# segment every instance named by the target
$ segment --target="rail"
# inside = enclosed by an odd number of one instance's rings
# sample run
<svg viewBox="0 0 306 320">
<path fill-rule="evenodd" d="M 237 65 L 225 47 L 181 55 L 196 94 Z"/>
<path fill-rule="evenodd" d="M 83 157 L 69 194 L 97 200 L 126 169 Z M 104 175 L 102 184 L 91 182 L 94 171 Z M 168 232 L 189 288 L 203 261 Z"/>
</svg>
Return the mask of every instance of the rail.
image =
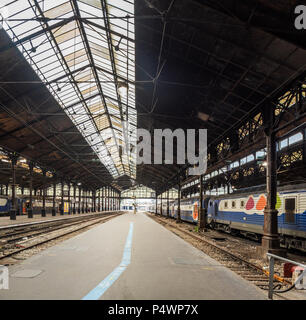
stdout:
<svg viewBox="0 0 306 320">
<path fill-rule="evenodd" d="M 269 285 L 268 298 L 272 300 L 273 298 L 274 286 L 273 288 L 274 273 L 274 269 L 275 259 L 290 263 L 294 265 L 299 266 L 304 269 L 298 277 L 290 288 L 290 289 L 285 290 L 288 291 L 295 287 L 298 289 L 305 289 L 306 287 L 306 282 L 302 285 L 300 284 L 302 279 L 306 276 L 306 265 L 284 258 L 267 252 L 267 256 L 269 260 Z"/>
</svg>

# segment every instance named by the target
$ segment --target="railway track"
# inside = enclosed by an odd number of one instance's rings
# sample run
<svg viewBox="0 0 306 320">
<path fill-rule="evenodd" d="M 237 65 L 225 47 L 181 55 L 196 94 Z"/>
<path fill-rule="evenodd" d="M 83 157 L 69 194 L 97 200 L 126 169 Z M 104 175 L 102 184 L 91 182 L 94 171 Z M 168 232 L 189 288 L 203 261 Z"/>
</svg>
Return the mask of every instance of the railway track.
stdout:
<svg viewBox="0 0 306 320">
<path fill-rule="evenodd" d="M 102 213 L 94 215 L 72 218 L 62 219 L 51 221 L 46 222 L 45 220 L 40 223 L 15 225 L 12 227 L 8 226 L 0 230 L 0 242 L 13 242 L 23 238 L 27 236 L 32 236 L 41 234 L 49 232 L 47 230 L 53 231 L 58 226 L 59 230 L 65 226 L 71 225 L 78 224 L 83 221 L 88 221 L 96 219 L 99 217 L 105 217 L 108 213 Z"/>
<path fill-rule="evenodd" d="M 166 218 L 162 218 L 151 214 L 146 214 L 151 218 L 161 224 L 174 233 L 188 241 L 188 237 L 201 244 L 200 249 L 206 254 L 245 279 L 251 282 L 258 287 L 267 291 L 269 287 L 269 273 L 261 267 L 248 261 L 245 259 L 231 252 L 227 249 L 221 247 L 213 242 L 210 238 L 203 235 L 198 235 L 185 230 L 178 225 L 174 225 L 173 223 L 169 223 Z M 277 275 L 274 275 L 274 287 L 276 287 L 283 290 L 292 285 L 289 281 Z"/>
<path fill-rule="evenodd" d="M 51 222 L 45 225 L 45 223 L 26 226 L 15 226 L 11 228 L 6 228 L 4 233 L 0 231 L 0 261 L 18 254 L 22 252 L 45 244 L 51 241 L 56 240 L 100 223 L 104 223 L 113 218 L 123 213 L 118 213 L 98 214 L 94 216 L 80 217 L 75 221 L 70 221 L 73 219 L 69 219 L 62 221 L 58 220 L 53 223 Z M 17 232 L 15 228 L 19 229 Z"/>
</svg>

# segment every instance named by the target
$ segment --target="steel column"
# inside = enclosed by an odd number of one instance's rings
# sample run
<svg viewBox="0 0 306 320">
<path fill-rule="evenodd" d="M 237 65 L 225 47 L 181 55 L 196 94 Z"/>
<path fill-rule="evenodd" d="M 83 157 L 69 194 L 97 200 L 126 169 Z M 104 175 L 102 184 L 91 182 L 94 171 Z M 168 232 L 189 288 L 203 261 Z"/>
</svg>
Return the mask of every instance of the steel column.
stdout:
<svg viewBox="0 0 306 320">
<path fill-rule="evenodd" d="M 162 216 L 163 209 L 162 206 L 162 194 L 161 192 L 160 199 L 160 215 Z"/>
<path fill-rule="evenodd" d="M 68 215 L 72 214 L 71 213 L 71 204 L 70 199 L 71 201 L 70 197 L 70 194 L 71 184 L 72 183 L 68 182 Z"/>
<path fill-rule="evenodd" d="M 264 233 L 262 239 L 262 245 L 263 249 L 267 252 L 271 252 L 271 250 L 277 249 L 277 251 L 280 247 L 279 237 L 278 233 L 277 216 L 278 211 L 275 209 L 276 201 L 277 187 L 276 164 L 275 134 L 271 131 L 266 135 L 267 151 L 267 161 L 266 178 L 267 198 L 267 202 L 266 206 L 264 210 Z"/>
<path fill-rule="evenodd" d="M 81 203 L 82 205 L 81 196 L 81 187 L 77 188 L 79 189 L 79 197 L 78 210 L 78 214 L 82 213 L 81 212 Z"/>
<path fill-rule="evenodd" d="M 83 188 L 82 190 L 82 213 L 86 212 L 85 211 L 85 199 L 84 192 L 85 192 Z"/>
<path fill-rule="evenodd" d="M 271 105 L 267 105 L 265 111 L 264 116 L 266 140 L 267 156 L 266 179 L 267 201 L 266 206 L 264 210 L 264 224 L 262 242 L 262 246 L 260 249 L 262 257 L 266 257 L 266 253 L 270 252 L 271 253 L 280 255 L 282 250 L 280 250 L 280 241 L 278 233 L 278 227 L 277 214 L 278 212 L 275 207 L 276 206 L 277 186 L 277 173 L 276 169 L 277 164 L 276 149 L 276 142 L 274 130 L 274 109 Z"/>
<path fill-rule="evenodd" d="M 181 213 L 180 208 L 181 192 L 181 184 L 180 179 L 179 177 L 178 186 L 178 201 L 177 216 L 177 221 L 175 222 L 180 223 L 181 221 Z"/>
<path fill-rule="evenodd" d="M 110 209 L 110 187 L 107 187 L 107 197 L 108 201 L 107 206 L 107 211 L 111 210 Z"/>
<path fill-rule="evenodd" d="M 31 161 L 29 164 L 30 177 L 29 184 L 29 189 L 30 193 L 29 198 L 29 204 L 27 210 L 28 219 L 29 218 L 33 218 L 33 201 L 32 197 L 33 189 L 33 169 L 34 165 Z"/>
<path fill-rule="evenodd" d="M 60 215 L 64 215 L 64 182 L 62 179 L 61 184 L 61 204 Z"/>
<path fill-rule="evenodd" d="M 52 216 L 56 216 L 56 210 L 57 212 L 56 207 L 56 181 L 54 181 L 53 186 L 53 203 L 52 212 Z"/>
<path fill-rule="evenodd" d="M 89 190 L 85 190 L 85 212 L 88 213 L 88 193 L 87 195 L 88 191 Z"/>
<path fill-rule="evenodd" d="M 93 212 L 96 212 L 96 190 L 93 190 L 92 192 L 93 206 Z"/>
<path fill-rule="evenodd" d="M 43 190 L 42 188 L 43 194 L 42 208 L 41 215 L 42 217 L 46 217 L 46 170 L 42 170 L 43 176 Z"/>
<path fill-rule="evenodd" d="M 206 216 L 206 212 L 207 210 L 204 205 L 203 192 L 203 180 L 204 176 L 202 175 L 200 175 L 200 199 L 198 217 L 198 225 L 200 230 L 207 231 Z"/>
<path fill-rule="evenodd" d="M 169 190 L 168 188 L 167 195 L 167 218 L 169 218 L 170 211 L 169 213 L 170 210 L 169 205 Z"/>
<path fill-rule="evenodd" d="M 156 204 L 155 213 L 157 216 L 158 208 L 158 196 L 156 191 Z"/>
<path fill-rule="evenodd" d="M 98 194 L 98 212 L 102 211 L 101 210 L 101 189 L 99 189 Z"/>
<path fill-rule="evenodd" d="M 16 183 L 16 169 L 15 167 L 17 163 L 17 158 L 16 156 L 12 156 L 11 160 L 12 166 L 12 203 L 10 213 L 10 220 L 16 220 Z"/>
<path fill-rule="evenodd" d="M 101 203 L 102 201 L 101 206 L 101 211 L 103 212 L 105 207 L 104 203 L 105 205 L 104 200 L 105 200 L 104 197 L 104 186 L 101 191 L 102 191 L 101 194 L 102 192 L 101 197 Z"/>
<path fill-rule="evenodd" d="M 76 214 L 76 185 L 74 182 L 73 186 L 74 190 L 73 188 L 74 195 L 73 193 L 74 200 L 73 207 L 73 214 Z"/>
</svg>

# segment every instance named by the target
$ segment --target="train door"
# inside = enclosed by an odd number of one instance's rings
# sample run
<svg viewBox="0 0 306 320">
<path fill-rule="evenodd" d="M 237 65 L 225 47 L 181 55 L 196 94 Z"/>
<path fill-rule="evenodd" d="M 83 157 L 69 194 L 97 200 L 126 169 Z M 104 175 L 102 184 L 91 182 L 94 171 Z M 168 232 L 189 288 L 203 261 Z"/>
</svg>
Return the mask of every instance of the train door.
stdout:
<svg viewBox="0 0 306 320">
<path fill-rule="evenodd" d="M 297 222 L 297 196 L 289 195 L 291 196 L 285 196 L 284 199 L 284 224 L 291 225 L 295 225 Z"/>
<path fill-rule="evenodd" d="M 218 204 L 217 200 L 215 201 L 214 202 L 213 207 L 214 205 L 213 210 L 214 217 L 217 217 L 218 211 Z"/>
</svg>

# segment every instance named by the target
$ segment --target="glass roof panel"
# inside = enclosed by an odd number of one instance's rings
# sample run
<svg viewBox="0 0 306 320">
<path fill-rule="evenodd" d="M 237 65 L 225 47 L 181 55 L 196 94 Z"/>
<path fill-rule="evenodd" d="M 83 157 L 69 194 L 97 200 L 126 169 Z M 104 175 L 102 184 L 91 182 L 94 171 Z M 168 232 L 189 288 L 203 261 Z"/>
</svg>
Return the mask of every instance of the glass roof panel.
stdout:
<svg viewBox="0 0 306 320">
<path fill-rule="evenodd" d="M 1 0 L 0 8 L 4 6 L 10 14 L 4 25 L 6 31 L 13 41 L 21 41 L 17 46 L 67 114 L 96 153 L 101 161 L 109 171 L 114 178 L 124 174 L 136 178 L 135 154 L 120 154 L 119 145 L 124 147 L 123 120 L 123 114 L 128 110 L 130 127 L 136 128 L 137 123 L 137 114 L 135 108 L 135 77 L 134 12 L 134 1 L 118 0 L 114 1 L 110 0 L 21 0 L 15 1 Z M 128 97 L 121 97 L 117 91 L 119 81 L 125 81 L 128 89 Z M 13 17 L 26 20 L 24 21 L 9 21 Z M 114 46 L 119 44 L 119 51 L 114 51 Z M 42 23 L 41 17 L 49 18 Z M 71 19 L 80 16 L 83 20 Z M 134 134 L 129 134 L 133 140 Z"/>
</svg>

